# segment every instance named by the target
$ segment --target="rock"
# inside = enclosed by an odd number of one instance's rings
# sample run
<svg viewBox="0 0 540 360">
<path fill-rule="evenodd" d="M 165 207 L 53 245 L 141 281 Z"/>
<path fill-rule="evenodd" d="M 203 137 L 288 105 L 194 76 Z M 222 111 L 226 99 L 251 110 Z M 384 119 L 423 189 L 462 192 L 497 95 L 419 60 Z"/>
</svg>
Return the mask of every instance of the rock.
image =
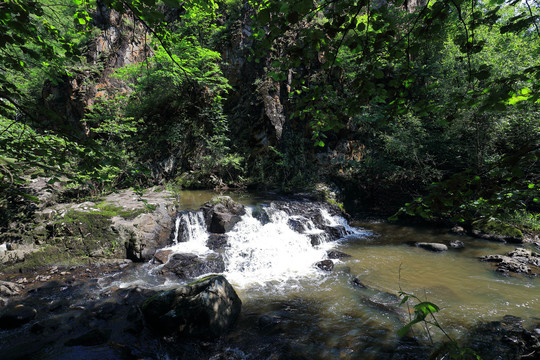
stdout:
<svg viewBox="0 0 540 360">
<path fill-rule="evenodd" d="M 252 211 L 252 216 L 256 219 L 263 225 L 265 225 L 270 222 L 270 219 L 264 207 L 259 205 L 255 207 Z"/>
<path fill-rule="evenodd" d="M 0 328 L 9 329 L 18 327 L 23 325 L 34 319 L 37 313 L 36 309 L 32 307 L 24 305 L 16 305 L 5 310 L 4 312 L 0 317 Z"/>
<path fill-rule="evenodd" d="M 312 246 L 317 246 L 324 242 L 327 238 L 327 235 L 324 233 L 311 233 L 313 234 L 308 234 Z"/>
<path fill-rule="evenodd" d="M 0 281 L 0 296 L 6 296 L 8 297 L 18 295 L 24 288 L 25 287 L 21 285 L 16 283 L 4 281 Z"/>
<path fill-rule="evenodd" d="M 125 244 L 126 253 L 126 257 L 134 261 L 147 261 L 152 259 L 156 251 L 168 245 L 171 234 L 174 228 L 174 223 L 173 216 L 168 207 L 163 204 L 159 204 L 155 210 L 149 213 L 141 214 L 134 219 L 128 219 L 118 216 L 113 217 L 111 228 L 116 235 L 120 238 L 120 242 Z"/>
<path fill-rule="evenodd" d="M 218 250 L 223 249 L 228 246 L 228 239 L 227 235 L 221 234 L 211 234 L 208 239 L 206 243 L 206 245 L 209 249 L 214 250 Z"/>
<path fill-rule="evenodd" d="M 540 335 L 533 331 L 529 331 L 523 327 L 523 320 L 517 317 L 507 315 L 500 321 L 494 321 L 485 323 L 481 323 L 469 331 L 465 345 L 466 348 L 471 348 L 483 359 L 517 360 L 518 359 L 538 359 L 538 354 L 540 354 Z"/>
<path fill-rule="evenodd" d="M 355 278 L 352 279 L 352 283 L 353 285 L 358 287 L 361 288 L 367 288 L 359 279 L 355 277 Z"/>
<path fill-rule="evenodd" d="M 467 235 L 467 233 L 465 229 L 462 227 L 457 225 L 451 228 L 450 233 L 458 235 L 463 236 Z"/>
<path fill-rule="evenodd" d="M 206 278 L 189 285 L 170 290 L 156 295 L 147 300 L 142 306 L 142 311 L 148 326 L 153 330 L 163 335 L 187 335 L 204 338 L 214 338 L 223 334 L 235 324 L 241 311 L 241 301 L 232 287 L 223 276 L 218 275 Z"/>
<path fill-rule="evenodd" d="M 465 246 L 463 242 L 458 240 L 454 240 L 450 242 L 450 247 L 456 249 L 460 249 L 465 248 Z"/>
<path fill-rule="evenodd" d="M 64 346 L 94 346 L 103 344 L 107 342 L 109 337 L 109 334 L 103 330 L 99 329 L 93 329 L 82 335 L 76 338 L 71 339 L 65 342 Z"/>
<path fill-rule="evenodd" d="M 174 252 L 171 250 L 157 250 L 154 256 L 153 262 L 156 263 L 164 264 L 168 262 L 169 258 L 169 256 Z"/>
<path fill-rule="evenodd" d="M 417 245 L 416 246 L 430 251 L 437 252 L 441 252 L 449 250 L 447 249 L 449 248 L 445 245 L 440 243 L 430 243 L 420 242 L 415 244 Z"/>
<path fill-rule="evenodd" d="M 342 238 L 349 234 L 348 233 L 344 226 L 340 225 L 335 225 L 337 226 L 324 226 L 323 229 L 329 236 L 331 240 L 337 240 Z"/>
<path fill-rule="evenodd" d="M 165 264 L 162 270 L 162 273 L 173 273 L 182 279 L 192 279 L 205 274 L 216 273 L 224 272 L 225 267 L 223 259 L 220 255 L 215 254 L 211 254 L 201 259 L 196 255 L 188 253 L 179 253 L 171 256 L 167 264 Z"/>
<path fill-rule="evenodd" d="M 523 248 L 518 248 L 504 255 L 489 255 L 481 257 L 479 260 L 496 263 L 497 271 L 504 273 L 514 272 L 515 273 L 526 273 L 528 274 L 537 273 L 540 267 L 540 254 Z M 536 271 L 532 271 L 531 266 L 534 266 Z"/>
<path fill-rule="evenodd" d="M 339 259 L 348 258 L 352 256 L 350 255 L 345 253 L 337 250 L 331 250 L 326 252 L 329 259 Z"/>
<path fill-rule="evenodd" d="M 318 262 L 314 265 L 316 266 L 320 269 L 326 271 L 332 271 L 334 267 L 334 264 L 332 260 L 323 260 Z"/>
<path fill-rule="evenodd" d="M 306 220 L 307 219 L 291 218 L 287 221 L 287 225 L 294 231 L 300 233 L 304 233 L 306 230 L 307 229 L 305 224 Z"/>
<path fill-rule="evenodd" d="M 234 225 L 240 221 L 241 216 L 245 214 L 245 210 L 244 206 L 235 202 L 229 196 L 224 196 L 213 199 L 211 202 L 206 203 L 202 208 L 203 212 L 204 212 L 209 232 L 221 234 L 228 232 L 234 227 Z"/>
</svg>

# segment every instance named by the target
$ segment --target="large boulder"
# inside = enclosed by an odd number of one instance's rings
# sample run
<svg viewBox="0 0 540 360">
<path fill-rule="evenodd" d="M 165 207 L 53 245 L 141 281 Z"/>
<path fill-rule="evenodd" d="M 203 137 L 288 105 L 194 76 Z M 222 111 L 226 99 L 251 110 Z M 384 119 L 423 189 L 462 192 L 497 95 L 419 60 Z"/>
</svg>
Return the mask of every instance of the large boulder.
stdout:
<svg viewBox="0 0 540 360">
<path fill-rule="evenodd" d="M 168 245 L 171 233 L 174 229 L 174 214 L 170 207 L 160 203 L 152 212 L 144 213 L 133 219 L 126 219 L 120 216 L 113 217 L 111 227 L 113 231 L 120 239 L 120 243 L 125 244 L 126 257 L 134 261 L 147 261 L 152 259 L 157 250 Z"/>
<path fill-rule="evenodd" d="M 147 324 L 154 331 L 162 335 L 186 335 L 204 338 L 214 338 L 223 334 L 235 324 L 239 316 L 242 304 L 240 299 L 228 281 L 221 275 L 208 277 L 189 285 L 163 292 L 152 297 L 143 304 L 142 311 Z"/>
<path fill-rule="evenodd" d="M 188 253 L 178 253 L 171 256 L 168 261 L 163 267 L 161 271 L 163 274 L 172 273 L 182 279 L 193 279 L 204 274 L 215 273 L 222 273 L 225 269 L 225 265 L 222 257 L 217 254 L 210 254 L 204 257 L 200 257 L 194 254 Z"/>
<path fill-rule="evenodd" d="M 241 216 L 246 213 L 244 206 L 235 202 L 229 196 L 222 196 L 216 198 L 202 206 L 202 209 L 204 213 L 209 232 L 221 234 L 225 233 L 231 230 L 234 226 L 237 223 L 241 220 Z"/>
</svg>

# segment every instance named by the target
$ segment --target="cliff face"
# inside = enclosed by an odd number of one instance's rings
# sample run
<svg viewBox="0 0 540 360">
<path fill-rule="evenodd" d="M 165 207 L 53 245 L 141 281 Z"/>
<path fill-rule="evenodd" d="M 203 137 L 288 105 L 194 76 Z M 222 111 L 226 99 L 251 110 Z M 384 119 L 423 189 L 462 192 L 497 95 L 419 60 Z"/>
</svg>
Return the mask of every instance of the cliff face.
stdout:
<svg viewBox="0 0 540 360">
<path fill-rule="evenodd" d="M 257 62 L 248 60 L 255 45 L 252 37 L 252 22 L 251 17 L 254 13 L 247 3 L 242 8 L 240 17 L 231 23 L 227 39 L 218 49 L 221 53 L 223 62 L 222 69 L 225 75 L 233 89 L 229 92 L 224 111 L 228 114 L 231 125 L 232 138 L 239 140 L 255 153 L 265 152 L 269 146 L 276 146 L 281 138 L 286 117 L 283 104 L 286 99 L 280 91 L 280 84 L 275 82 L 268 78 L 265 68 L 269 66 L 266 59 L 261 59 Z"/>
<path fill-rule="evenodd" d="M 70 77 L 64 76 L 56 84 L 49 81 L 46 82 L 42 91 L 42 105 L 51 113 L 59 117 L 59 124 L 69 126 L 80 134 L 83 133 L 88 135 L 88 130 L 85 124 L 81 121 L 84 117 L 86 109 L 94 104 L 95 100 L 100 97 L 107 97 L 108 93 L 129 91 L 121 81 L 110 76 L 117 69 L 126 65 L 142 62 L 153 53 L 148 45 L 149 39 L 144 27 L 133 22 L 129 14 L 120 14 L 106 6 L 99 0 L 93 16 L 94 25 L 102 31 L 87 44 L 87 48 L 84 52 L 86 63 L 75 66 L 71 71 L 74 75 Z"/>
<path fill-rule="evenodd" d="M 222 57 L 221 69 L 232 87 L 228 94 L 224 104 L 224 111 L 229 121 L 230 137 L 234 144 L 234 151 L 246 154 L 252 160 L 262 157 L 267 158 L 273 155 L 272 148 L 282 149 L 284 133 L 290 128 L 287 115 L 288 99 L 287 81 L 277 82 L 268 77 L 268 72 L 271 67 L 269 58 L 248 61 L 255 45 L 252 39 L 252 20 L 253 10 L 246 2 L 233 18 L 227 11 L 221 19 L 226 25 L 228 31 L 216 47 Z M 46 82 L 42 92 L 42 104 L 55 119 L 49 126 L 66 126 L 78 136 L 90 136 L 90 130 L 84 121 L 85 114 L 96 102 L 100 98 L 107 98 L 115 94 L 129 92 L 129 87 L 119 79 L 111 76 L 115 70 L 126 65 L 141 63 L 153 54 L 149 45 L 150 35 L 143 25 L 134 20 L 130 14 L 121 14 L 105 6 L 102 1 L 98 1 L 93 16 L 93 24 L 99 31 L 95 37 L 90 40 L 84 53 L 86 62 L 70 70 L 73 76 L 60 79 L 58 83 Z M 176 167 L 182 167 L 178 154 L 170 154 L 165 158 L 152 158 L 152 175 L 156 181 L 171 177 L 183 170 Z M 180 17 L 180 10 L 172 10 L 167 14 L 170 24 Z"/>
</svg>

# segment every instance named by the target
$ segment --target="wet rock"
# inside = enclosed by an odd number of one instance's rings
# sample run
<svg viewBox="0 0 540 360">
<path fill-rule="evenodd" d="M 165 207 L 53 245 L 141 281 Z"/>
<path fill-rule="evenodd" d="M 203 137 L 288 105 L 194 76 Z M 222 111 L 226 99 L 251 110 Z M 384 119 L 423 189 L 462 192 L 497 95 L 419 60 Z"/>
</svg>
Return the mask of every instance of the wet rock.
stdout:
<svg viewBox="0 0 540 360">
<path fill-rule="evenodd" d="M 450 247 L 454 249 L 461 249 L 465 248 L 465 246 L 463 242 L 458 240 L 454 240 L 450 242 Z"/>
<path fill-rule="evenodd" d="M 312 246 L 317 246 L 324 242 L 327 238 L 326 234 L 324 233 L 311 233 L 313 234 L 308 234 L 308 236 L 310 240 Z"/>
<path fill-rule="evenodd" d="M 443 252 L 448 250 L 448 248 L 446 245 L 439 243 L 432 243 L 418 242 L 420 243 L 416 243 L 416 246 L 430 251 L 437 252 Z"/>
<path fill-rule="evenodd" d="M 142 306 L 143 315 L 149 327 L 153 330 L 163 335 L 187 335 L 204 338 L 210 338 L 217 337 L 223 334 L 235 324 L 241 311 L 241 301 L 228 281 L 221 275 L 209 277 L 184 287 L 173 289 L 156 295 L 147 300 Z"/>
<path fill-rule="evenodd" d="M 265 225 L 269 223 L 270 221 L 270 219 L 268 215 L 263 206 L 258 206 L 253 209 L 252 212 L 252 216 L 256 219 L 263 225 Z"/>
<path fill-rule="evenodd" d="M 173 252 L 172 250 L 158 250 L 154 255 L 153 263 L 165 264 L 168 261 L 169 257 Z"/>
<path fill-rule="evenodd" d="M 523 327 L 523 320 L 514 316 L 507 315 L 500 321 L 495 321 L 479 324 L 468 333 L 465 345 L 473 350 L 483 359 L 517 360 L 518 359 L 537 359 L 540 352 L 540 335 L 534 331 L 529 331 Z"/>
<path fill-rule="evenodd" d="M 234 227 L 234 225 L 240 221 L 241 216 L 245 214 L 245 210 L 244 206 L 235 202 L 229 196 L 221 196 L 205 204 L 202 208 L 203 212 L 204 212 L 209 232 L 221 234 L 228 232 Z"/>
<path fill-rule="evenodd" d="M 9 297 L 18 295 L 24 288 L 25 287 L 17 283 L 10 282 L 4 281 L 0 281 L 0 296 L 2 296 Z"/>
<path fill-rule="evenodd" d="M 339 259 L 348 258 L 352 256 L 350 255 L 345 253 L 337 250 L 331 250 L 326 252 L 329 259 Z"/>
<path fill-rule="evenodd" d="M 337 226 L 324 226 L 323 229 L 329 236 L 331 240 L 337 240 L 342 238 L 349 234 L 348 233 L 344 226 L 340 225 L 335 225 Z"/>
<path fill-rule="evenodd" d="M 496 263 L 497 271 L 504 273 L 514 272 L 515 273 L 525 273 L 529 274 L 538 273 L 540 266 L 540 254 L 524 248 L 518 248 L 504 255 L 489 255 L 479 258 L 483 261 L 492 262 Z M 531 267 L 532 266 L 534 267 L 534 272 Z"/>
<path fill-rule="evenodd" d="M 0 317 L 0 328 L 9 329 L 18 327 L 23 325 L 29 322 L 35 318 L 37 314 L 37 310 L 32 307 L 24 305 L 18 305 L 7 308 Z"/>
<path fill-rule="evenodd" d="M 320 269 L 326 271 L 332 271 L 334 267 L 334 264 L 332 260 L 323 260 L 318 262 L 314 265 L 316 266 Z"/>
<path fill-rule="evenodd" d="M 353 285 L 358 287 L 361 288 L 367 288 L 366 285 L 365 285 L 356 277 L 351 280 L 353 281 L 351 281 Z"/>
<path fill-rule="evenodd" d="M 179 278 L 186 279 L 191 279 L 206 274 L 223 272 L 225 267 L 223 259 L 219 254 L 211 254 L 202 259 L 196 255 L 188 253 L 179 253 L 171 256 L 168 263 L 163 266 L 162 273 L 175 273 Z"/>
<path fill-rule="evenodd" d="M 69 340 L 63 345 L 68 346 L 94 346 L 103 344 L 108 341 L 109 335 L 106 331 L 99 329 L 93 329 L 78 337 Z"/>
<path fill-rule="evenodd" d="M 305 223 L 308 220 L 304 219 L 295 218 L 291 218 L 287 221 L 287 225 L 294 231 L 300 233 L 304 233 L 306 230 L 307 229 Z"/>
<path fill-rule="evenodd" d="M 223 249 L 228 246 L 228 239 L 227 235 L 221 234 L 211 234 L 208 239 L 206 243 L 206 245 L 209 249 L 214 250 L 218 250 Z"/>
</svg>

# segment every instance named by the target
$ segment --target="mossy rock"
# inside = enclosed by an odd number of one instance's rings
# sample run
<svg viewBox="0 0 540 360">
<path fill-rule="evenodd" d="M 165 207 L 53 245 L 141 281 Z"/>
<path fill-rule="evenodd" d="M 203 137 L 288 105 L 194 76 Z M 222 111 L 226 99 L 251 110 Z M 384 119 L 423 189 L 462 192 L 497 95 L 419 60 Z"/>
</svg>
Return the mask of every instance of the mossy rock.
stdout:
<svg viewBox="0 0 540 360">
<path fill-rule="evenodd" d="M 26 255 L 23 262 L 11 265 L 5 267 L 2 271 L 9 272 L 16 271 L 20 269 L 33 269 L 51 265 L 67 266 L 89 264 L 89 260 L 87 257 L 75 256 L 64 249 L 56 246 L 45 246 L 40 250 Z"/>
<path fill-rule="evenodd" d="M 501 220 L 494 218 L 486 219 L 479 220 L 473 223 L 474 229 L 483 233 L 497 237 L 500 237 L 508 239 L 523 240 L 523 233 L 518 229 L 501 221 Z"/>
<path fill-rule="evenodd" d="M 89 212 L 82 212 L 70 210 L 62 220 L 57 221 L 54 225 L 54 236 L 52 241 L 55 245 L 64 247 L 67 251 L 76 256 L 105 257 L 121 258 L 125 257 L 125 246 L 119 243 L 119 237 L 111 229 L 112 222 L 110 217 L 99 213 Z"/>
</svg>

